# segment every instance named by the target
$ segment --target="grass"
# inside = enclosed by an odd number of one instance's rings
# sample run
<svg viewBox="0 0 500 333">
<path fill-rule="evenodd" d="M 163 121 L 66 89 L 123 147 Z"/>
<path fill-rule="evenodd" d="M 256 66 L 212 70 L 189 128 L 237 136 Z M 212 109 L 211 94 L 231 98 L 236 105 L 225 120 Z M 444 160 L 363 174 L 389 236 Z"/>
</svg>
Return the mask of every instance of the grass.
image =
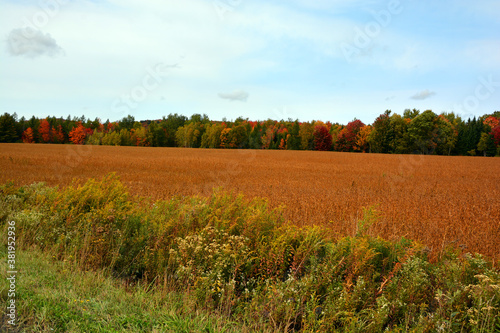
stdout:
<svg viewBox="0 0 500 333">
<path fill-rule="evenodd" d="M 83 271 L 71 261 L 59 261 L 49 254 L 34 250 L 17 251 L 17 266 L 19 270 L 17 283 L 18 325 L 11 332 L 59 332 L 63 333 L 78 332 L 205 332 L 251 332 L 251 330 L 240 323 L 229 320 L 214 312 L 202 311 L 196 304 L 195 298 L 188 293 L 167 292 L 150 284 L 137 284 L 133 286 L 124 286 L 123 281 L 113 278 L 104 271 Z M 0 292 L 3 304 L 6 304 L 8 287 L 6 279 L 1 279 Z M 0 271 L 7 272 L 7 266 L 3 259 L 0 263 Z M 0 331 L 7 331 L 6 320 L 1 320 Z"/>
</svg>

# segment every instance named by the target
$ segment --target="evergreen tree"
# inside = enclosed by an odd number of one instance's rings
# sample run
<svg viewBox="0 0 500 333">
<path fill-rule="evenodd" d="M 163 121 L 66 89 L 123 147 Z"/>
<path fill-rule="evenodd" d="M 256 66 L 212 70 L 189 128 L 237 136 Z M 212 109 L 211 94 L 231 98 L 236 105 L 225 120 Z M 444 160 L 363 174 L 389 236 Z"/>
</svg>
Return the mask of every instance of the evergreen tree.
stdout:
<svg viewBox="0 0 500 333">
<path fill-rule="evenodd" d="M 20 139 L 20 138 L 17 133 L 16 126 L 16 121 L 15 117 L 7 113 L 4 113 L 4 115 L 0 116 L 0 142 L 11 143 L 15 142 Z"/>
</svg>

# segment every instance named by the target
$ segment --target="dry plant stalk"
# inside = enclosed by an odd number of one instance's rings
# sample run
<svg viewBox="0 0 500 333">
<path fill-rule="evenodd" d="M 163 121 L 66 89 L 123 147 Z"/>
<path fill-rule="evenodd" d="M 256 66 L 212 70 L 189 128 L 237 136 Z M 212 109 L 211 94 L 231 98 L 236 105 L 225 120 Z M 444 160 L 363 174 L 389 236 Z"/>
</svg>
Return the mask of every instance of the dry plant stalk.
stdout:
<svg viewBox="0 0 500 333">
<path fill-rule="evenodd" d="M 374 206 L 382 215 L 370 231 L 387 239 L 405 237 L 417 240 L 428 246 L 434 254 L 449 246 L 461 247 L 466 251 L 483 253 L 498 261 L 500 257 L 500 163 L 498 158 L 394 155 L 302 151 L 226 150 L 95 146 L 85 147 L 70 145 L 0 144 L 0 182 L 14 181 L 17 185 L 43 181 L 50 185 L 66 186 L 75 178 L 83 180 L 102 176 L 115 171 L 133 194 L 161 199 L 177 195 L 209 194 L 214 187 L 241 192 L 249 197 L 267 197 L 271 207 L 286 205 L 285 218 L 298 225 L 312 224 L 327 225 L 339 235 L 354 235 L 357 222 L 363 216 L 362 208 Z"/>
</svg>

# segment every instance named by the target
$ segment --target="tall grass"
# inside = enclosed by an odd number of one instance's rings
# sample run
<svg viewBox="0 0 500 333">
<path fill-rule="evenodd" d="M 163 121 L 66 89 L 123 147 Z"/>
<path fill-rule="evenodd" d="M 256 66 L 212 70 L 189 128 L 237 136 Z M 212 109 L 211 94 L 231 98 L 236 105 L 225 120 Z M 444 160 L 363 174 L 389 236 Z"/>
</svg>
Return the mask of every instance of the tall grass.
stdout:
<svg viewBox="0 0 500 333">
<path fill-rule="evenodd" d="M 61 190 L 40 184 L 22 187 L 6 184 L 0 188 L 1 223 L 5 230 L 7 220 L 16 221 L 18 243 L 25 249 L 37 249 L 88 270 L 105 270 L 129 286 L 146 283 L 170 292 L 186 292 L 194 296 L 199 306 L 239 321 L 256 330 L 319 332 L 379 332 L 384 330 L 451 331 L 492 332 L 500 327 L 500 273 L 481 255 L 448 250 L 435 262 L 429 262 L 427 246 L 405 238 L 390 241 L 371 235 L 377 223 L 377 212 L 367 208 L 354 236 L 340 238 L 323 226 L 299 227 L 286 223 L 283 218 L 283 208 L 270 209 L 265 199 L 248 200 L 243 196 L 216 190 L 210 197 L 192 196 L 179 196 L 167 201 L 153 201 L 130 196 L 116 175 L 111 174 L 99 180 L 92 179 L 81 185 L 75 184 Z"/>
</svg>

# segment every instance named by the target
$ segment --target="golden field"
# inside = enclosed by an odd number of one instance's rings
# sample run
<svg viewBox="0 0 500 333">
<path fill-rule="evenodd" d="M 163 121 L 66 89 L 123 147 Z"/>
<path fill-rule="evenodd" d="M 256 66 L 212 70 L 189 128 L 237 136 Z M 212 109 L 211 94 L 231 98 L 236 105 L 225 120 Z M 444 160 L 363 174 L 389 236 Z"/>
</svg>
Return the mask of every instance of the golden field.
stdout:
<svg viewBox="0 0 500 333">
<path fill-rule="evenodd" d="M 271 207 L 285 205 L 284 217 L 296 225 L 325 224 L 341 235 L 351 235 L 356 232 L 357 220 L 363 217 L 363 207 L 373 207 L 380 215 L 370 232 L 388 239 L 404 237 L 418 240 L 428 246 L 432 253 L 437 254 L 445 247 L 456 246 L 468 251 L 485 254 L 497 261 L 500 257 L 500 158 L 427 156 L 419 155 L 390 155 L 303 151 L 231 150 L 56 145 L 16 144 L 0 144 L 0 182 L 14 181 L 18 185 L 43 181 L 50 185 L 66 186 L 74 179 L 98 178 L 115 171 L 133 194 L 163 199 L 176 195 L 207 195 L 216 187 L 243 193 L 248 197 L 266 197 Z"/>
</svg>

